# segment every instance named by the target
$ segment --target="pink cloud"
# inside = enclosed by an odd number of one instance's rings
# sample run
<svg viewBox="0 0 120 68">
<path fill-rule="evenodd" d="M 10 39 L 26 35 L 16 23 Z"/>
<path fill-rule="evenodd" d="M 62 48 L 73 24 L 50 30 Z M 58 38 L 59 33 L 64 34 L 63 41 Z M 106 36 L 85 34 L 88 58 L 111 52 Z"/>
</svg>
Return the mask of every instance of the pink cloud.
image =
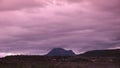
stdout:
<svg viewBox="0 0 120 68">
<path fill-rule="evenodd" d="M 17 10 L 27 8 L 39 7 L 38 6 L 40 7 L 44 5 L 43 1 L 37 2 L 39 1 L 33 0 L 18 0 L 20 1 L 14 0 L 1 0 L 0 5 L 0 11 L 9 10 Z"/>
<path fill-rule="evenodd" d="M 117 0 L 113 0 L 109 3 L 108 4 L 109 0 L 102 1 L 94 0 L 58 0 L 28 0 L 22 0 L 18 1 L 14 0 L 1 0 L 0 9 L 0 20 L 0 47 L 1 45 L 0 51 L 4 54 L 10 53 L 13 52 L 23 52 L 27 54 L 28 50 L 32 54 L 37 53 L 35 54 L 39 54 L 42 53 L 37 51 L 41 50 L 43 54 L 44 49 L 49 49 L 56 47 L 70 48 L 75 49 L 75 51 L 83 52 L 88 50 L 97 49 L 110 48 L 115 47 L 119 47 L 119 36 L 120 30 L 119 32 L 120 26 L 119 28 L 120 22 L 119 14 L 113 11 L 115 11 L 119 12 L 119 1 Z M 41 7 L 45 5 L 47 4 L 47 6 L 45 7 Z M 12 10 L 13 11 L 8 11 L 8 10 Z M 44 51 L 47 52 L 46 50 Z"/>
</svg>

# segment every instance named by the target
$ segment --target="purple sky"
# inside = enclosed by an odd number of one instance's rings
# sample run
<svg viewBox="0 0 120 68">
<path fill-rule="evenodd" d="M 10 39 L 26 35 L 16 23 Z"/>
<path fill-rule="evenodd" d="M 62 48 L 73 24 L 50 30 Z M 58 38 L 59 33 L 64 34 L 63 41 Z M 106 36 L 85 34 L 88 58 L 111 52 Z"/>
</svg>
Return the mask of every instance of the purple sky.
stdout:
<svg viewBox="0 0 120 68">
<path fill-rule="evenodd" d="M 40 54 L 45 54 L 53 48 L 60 47 L 67 49 L 73 49 L 75 53 L 79 53 L 90 50 L 103 49 L 109 49 L 120 48 L 120 0 L 0 0 L 0 56 L 12 55 L 17 54 L 29 54 L 33 55 Z"/>
</svg>

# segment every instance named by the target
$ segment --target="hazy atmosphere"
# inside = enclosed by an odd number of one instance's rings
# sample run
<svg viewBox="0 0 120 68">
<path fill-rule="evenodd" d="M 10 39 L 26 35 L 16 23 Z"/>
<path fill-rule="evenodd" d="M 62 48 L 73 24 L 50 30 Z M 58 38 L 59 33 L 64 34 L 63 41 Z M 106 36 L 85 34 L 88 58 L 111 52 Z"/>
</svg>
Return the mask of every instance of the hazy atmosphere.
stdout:
<svg viewBox="0 0 120 68">
<path fill-rule="evenodd" d="M 113 49 L 120 48 L 120 0 L 0 0 L 0 56 L 12 55 L 21 54 L 38 55 L 42 55 L 47 53 L 53 48 L 57 48 L 59 47 L 67 49 L 72 49 L 75 53 L 79 54 L 79 53 L 91 50 L 104 49 Z"/>
</svg>

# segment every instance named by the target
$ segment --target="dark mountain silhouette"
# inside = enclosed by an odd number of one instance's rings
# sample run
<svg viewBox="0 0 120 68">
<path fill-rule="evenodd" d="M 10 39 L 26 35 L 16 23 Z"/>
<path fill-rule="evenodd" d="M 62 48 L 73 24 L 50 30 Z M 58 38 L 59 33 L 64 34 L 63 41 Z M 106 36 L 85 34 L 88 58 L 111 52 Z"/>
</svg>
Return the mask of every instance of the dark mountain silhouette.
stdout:
<svg viewBox="0 0 120 68">
<path fill-rule="evenodd" d="M 91 57 L 120 57 L 120 49 L 113 49 L 111 50 L 97 50 L 89 51 L 83 54 L 78 55 L 80 56 Z"/>
<path fill-rule="evenodd" d="M 75 53 L 71 50 L 66 50 L 62 48 L 55 48 L 51 50 L 47 55 L 48 56 L 75 56 Z"/>
<path fill-rule="evenodd" d="M 73 51 L 69 50 L 65 50 L 61 48 L 55 48 L 52 50 L 47 54 L 49 56 L 43 55 L 20 55 L 8 56 L 1 58 L 0 59 L 0 68 L 120 68 L 120 49 L 112 50 L 99 50 L 89 51 L 85 53 L 78 56 L 72 56 L 75 55 Z M 111 65 L 113 66 L 110 66 Z"/>
<path fill-rule="evenodd" d="M 92 63 L 90 62 L 99 63 L 104 63 L 102 62 L 111 63 L 120 63 L 120 57 L 119 59 L 120 55 L 120 49 L 108 50 L 97 50 L 89 51 L 83 54 L 78 55 L 74 55 L 76 54 L 71 50 L 67 50 L 60 48 L 56 48 L 52 49 L 47 55 L 18 55 L 8 56 L 1 58 L 0 59 L 0 63 L 5 63 L 3 62 L 8 63 L 12 63 L 10 62 L 15 63 L 19 63 L 17 62 L 21 63 L 25 62 L 23 63 L 29 63 L 33 62 L 31 63 L 40 62 L 81 62 L 90 63 L 88 62 Z"/>
</svg>

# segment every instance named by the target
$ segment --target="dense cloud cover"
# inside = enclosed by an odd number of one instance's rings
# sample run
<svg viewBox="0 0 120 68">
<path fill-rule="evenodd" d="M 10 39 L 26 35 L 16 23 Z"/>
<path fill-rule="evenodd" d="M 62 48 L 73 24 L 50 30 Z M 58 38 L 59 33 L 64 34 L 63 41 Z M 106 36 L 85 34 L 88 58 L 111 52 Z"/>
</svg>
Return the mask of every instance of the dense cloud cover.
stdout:
<svg viewBox="0 0 120 68">
<path fill-rule="evenodd" d="M 51 49 L 56 47 L 60 47 L 68 49 L 72 49 L 77 53 L 79 53 L 90 50 L 103 49 L 120 48 L 120 8 L 120 0 L 69 0 L 18 0 L 0 0 L 0 56 L 10 55 L 19 54 L 44 54 L 46 53 Z"/>
</svg>

